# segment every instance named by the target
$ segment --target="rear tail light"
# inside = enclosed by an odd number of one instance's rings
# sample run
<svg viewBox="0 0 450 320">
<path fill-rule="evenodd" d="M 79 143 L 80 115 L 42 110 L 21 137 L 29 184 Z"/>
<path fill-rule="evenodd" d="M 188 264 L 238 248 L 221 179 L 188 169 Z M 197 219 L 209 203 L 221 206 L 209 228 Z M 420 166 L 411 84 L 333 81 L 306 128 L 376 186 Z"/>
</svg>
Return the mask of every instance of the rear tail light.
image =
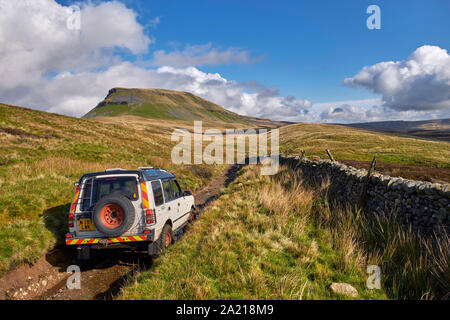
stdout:
<svg viewBox="0 0 450 320">
<path fill-rule="evenodd" d="M 66 238 L 72 238 L 74 237 L 70 234 L 66 234 Z"/>
<path fill-rule="evenodd" d="M 145 209 L 146 219 L 146 224 L 155 224 L 156 222 L 155 212 L 153 210 L 149 209 L 147 209 L 146 211 Z"/>
<path fill-rule="evenodd" d="M 73 228 L 74 226 L 73 219 L 74 221 L 74 215 L 73 213 L 69 213 L 68 220 L 69 228 Z"/>
</svg>

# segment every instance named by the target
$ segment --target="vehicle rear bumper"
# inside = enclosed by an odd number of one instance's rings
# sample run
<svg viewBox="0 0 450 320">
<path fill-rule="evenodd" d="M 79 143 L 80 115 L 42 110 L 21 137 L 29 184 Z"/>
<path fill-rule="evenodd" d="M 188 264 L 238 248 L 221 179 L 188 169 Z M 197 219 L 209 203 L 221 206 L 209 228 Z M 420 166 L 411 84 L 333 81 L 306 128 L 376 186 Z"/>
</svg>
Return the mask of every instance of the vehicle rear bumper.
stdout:
<svg viewBox="0 0 450 320">
<path fill-rule="evenodd" d="M 102 244 L 125 243 L 133 242 L 154 241 L 154 232 L 152 229 L 149 234 L 142 234 L 130 236 L 115 237 L 109 238 L 89 238 L 75 237 L 71 234 L 67 234 L 65 241 L 66 245 L 79 245 Z"/>
</svg>

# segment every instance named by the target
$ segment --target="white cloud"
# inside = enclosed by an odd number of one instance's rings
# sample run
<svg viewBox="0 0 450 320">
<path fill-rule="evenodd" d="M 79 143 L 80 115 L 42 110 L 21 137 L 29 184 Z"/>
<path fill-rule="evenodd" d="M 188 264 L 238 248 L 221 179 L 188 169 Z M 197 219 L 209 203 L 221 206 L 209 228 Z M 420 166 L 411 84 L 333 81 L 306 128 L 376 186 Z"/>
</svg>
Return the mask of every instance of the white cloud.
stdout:
<svg viewBox="0 0 450 320">
<path fill-rule="evenodd" d="M 128 62 L 122 62 L 103 71 L 75 73 L 62 73 L 41 83 L 38 90 L 33 90 L 23 93 L 18 101 L 20 105 L 31 105 L 36 103 L 51 106 L 48 111 L 79 116 L 85 114 L 100 101 L 104 98 L 109 89 L 113 87 L 162 88 L 190 92 L 241 114 L 258 117 L 267 117 L 275 119 L 289 119 L 293 120 L 307 114 L 311 103 L 306 100 L 289 97 L 284 98 L 276 95 L 268 95 L 262 91 L 249 93 L 245 91 L 246 86 L 237 82 L 228 80 L 216 73 L 205 73 L 193 67 L 184 68 L 162 67 L 155 69 L 145 69 Z"/>
<path fill-rule="evenodd" d="M 343 101 L 322 103 L 313 105 L 314 113 L 318 114 L 316 121 L 328 123 L 345 123 L 368 122 L 379 121 L 402 120 L 416 120 L 435 119 L 449 117 L 444 111 L 431 113 L 427 110 L 418 111 L 414 110 L 397 111 L 384 105 L 382 99 L 364 99 L 366 100 Z"/>
<path fill-rule="evenodd" d="M 163 66 L 168 65 L 176 67 L 197 66 L 210 66 L 222 64 L 246 64 L 255 62 L 261 59 L 251 58 L 247 51 L 230 47 L 225 50 L 221 50 L 217 48 L 213 48 L 211 42 L 204 45 L 186 45 L 182 51 L 178 50 L 167 52 L 163 50 L 159 50 L 154 53 L 154 57 L 150 64 L 157 66 Z"/>
<path fill-rule="evenodd" d="M 241 84 L 224 78 L 216 73 L 205 73 L 194 67 L 178 68 L 174 66 L 234 63 L 248 63 L 253 61 L 247 52 L 233 48 L 220 51 L 209 44 L 200 46 L 188 46 L 182 51 L 167 53 L 160 51 L 156 53 L 153 63 L 173 65 L 149 69 L 139 65 L 123 61 L 117 53 L 117 48 L 129 50 L 133 54 L 137 55 L 146 51 L 151 41 L 144 33 L 143 28 L 136 20 L 136 14 L 119 2 L 103 2 L 97 5 L 90 2 L 81 5 L 81 31 L 69 30 L 66 26 L 70 11 L 53 0 L 29 0 L 17 1 L 0 0 L 0 94 L 2 102 L 39 108 L 53 112 L 79 116 L 86 113 L 104 98 L 109 89 L 115 87 L 164 88 L 191 92 L 214 102 L 236 112 L 252 116 L 276 118 L 294 118 L 307 113 L 306 109 L 311 105 L 309 101 L 290 97 L 279 97 L 277 91 L 270 90 L 260 85 Z"/>
<path fill-rule="evenodd" d="M 449 114 L 450 106 L 450 56 L 447 51 L 436 46 L 422 46 L 417 49 L 407 60 L 394 62 L 383 62 L 370 66 L 366 66 L 357 74 L 354 77 L 345 79 L 344 83 L 351 87 L 367 89 L 377 94 L 382 94 L 383 105 L 397 111 L 439 111 Z"/>
<path fill-rule="evenodd" d="M 117 62 L 119 58 L 114 54 L 116 48 L 128 49 L 135 54 L 143 53 L 147 50 L 150 40 L 143 32 L 142 27 L 137 23 L 135 13 L 117 1 L 101 3 L 96 6 L 89 3 L 81 6 L 81 30 L 70 30 L 66 25 L 71 13 L 68 8 L 60 5 L 53 0 L 26 0 L 18 1 L 0 0 L 0 74 L 2 78 L 1 89 L 12 89 L 23 86 L 30 86 L 38 85 L 46 74 L 55 72 L 82 71 L 105 67 Z"/>
</svg>

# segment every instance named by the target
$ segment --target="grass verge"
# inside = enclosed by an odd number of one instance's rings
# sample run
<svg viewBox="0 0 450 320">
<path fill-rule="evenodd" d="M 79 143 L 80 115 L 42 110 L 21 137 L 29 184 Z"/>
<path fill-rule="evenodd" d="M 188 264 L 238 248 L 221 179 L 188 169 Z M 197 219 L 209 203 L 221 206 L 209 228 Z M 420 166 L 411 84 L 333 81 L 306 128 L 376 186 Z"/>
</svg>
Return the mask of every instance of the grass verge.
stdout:
<svg viewBox="0 0 450 320">
<path fill-rule="evenodd" d="M 331 282 L 347 282 L 358 290 L 360 299 L 449 299 L 450 249 L 449 238 L 424 238 L 410 229 L 406 229 L 391 218 L 371 218 L 356 208 L 344 207 L 329 203 L 328 186 L 326 181 L 318 186 L 311 186 L 305 183 L 298 174 L 287 168 L 283 168 L 274 177 L 260 176 L 258 167 L 243 167 L 239 176 L 203 214 L 182 239 L 156 260 L 153 268 L 136 276 L 122 292 L 121 299 L 349 299 L 328 289 Z M 369 290 L 366 285 L 368 277 L 366 271 L 369 264 L 381 267 L 381 288 Z"/>
<path fill-rule="evenodd" d="M 317 212 L 318 205 L 315 193 L 311 190 L 305 188 L 299 183 L 295 183 L 287 188 L 292 188 L 290 193 L 284 184 L 266 176 L 260 176 L 258 167 L 243 167 L 236 181 L 227 188 L 217 201 L 213 202 L 187 233 L 184 238 L 173 246 L 162 256 L 156 260 L 152 269 L 137 276 L 122 292 L 121 299 L 341 299 L 349 297 L 332 292 L 328 287 L 331 282 L 343 282 L 351 284 L 358 290 L 360 299 L 387 299 L 384 290 L 370 290 L 366 288 L 366 276 L 363 257 L 355 247 L 350 251 L 341 243 L 337 244 L 332 232 L 324 226 L 315 223 L 313 217 Z M 292 174 L 285 172 L 276 178 L 291 179 Z"/>
</svg>

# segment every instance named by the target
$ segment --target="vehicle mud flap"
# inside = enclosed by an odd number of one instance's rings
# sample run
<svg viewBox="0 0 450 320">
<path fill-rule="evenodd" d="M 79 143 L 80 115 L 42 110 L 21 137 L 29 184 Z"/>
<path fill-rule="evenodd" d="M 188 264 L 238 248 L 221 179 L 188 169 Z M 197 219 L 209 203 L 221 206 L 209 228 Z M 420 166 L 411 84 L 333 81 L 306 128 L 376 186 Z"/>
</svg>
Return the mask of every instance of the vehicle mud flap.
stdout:
<svg viewBox="0 0 450 320">
<path fill-rule="evenodd" d="M 160 255 L 162 251 L 162 247 L 161 247 L 159 242 L 157 241 L 153 242 L 148 245 L 148 254 L 151 256 L 156 256 Z"/>
<path fill-rule="evenodd" d="M 195 207 L 194 209 L 195 215 L 196 220 L 199 216 L 200 216 L 201 212 L 199 208 L 197 207 Z"/>
<path fill-rule="evenodd" d="M 77 259 L 80 260 L 89 260 L 91 255 L 91 248 L 88 246 L 86 245 L 82 245 L 84 246 L 78 246 L 77 249 Z"/>
</svg>

